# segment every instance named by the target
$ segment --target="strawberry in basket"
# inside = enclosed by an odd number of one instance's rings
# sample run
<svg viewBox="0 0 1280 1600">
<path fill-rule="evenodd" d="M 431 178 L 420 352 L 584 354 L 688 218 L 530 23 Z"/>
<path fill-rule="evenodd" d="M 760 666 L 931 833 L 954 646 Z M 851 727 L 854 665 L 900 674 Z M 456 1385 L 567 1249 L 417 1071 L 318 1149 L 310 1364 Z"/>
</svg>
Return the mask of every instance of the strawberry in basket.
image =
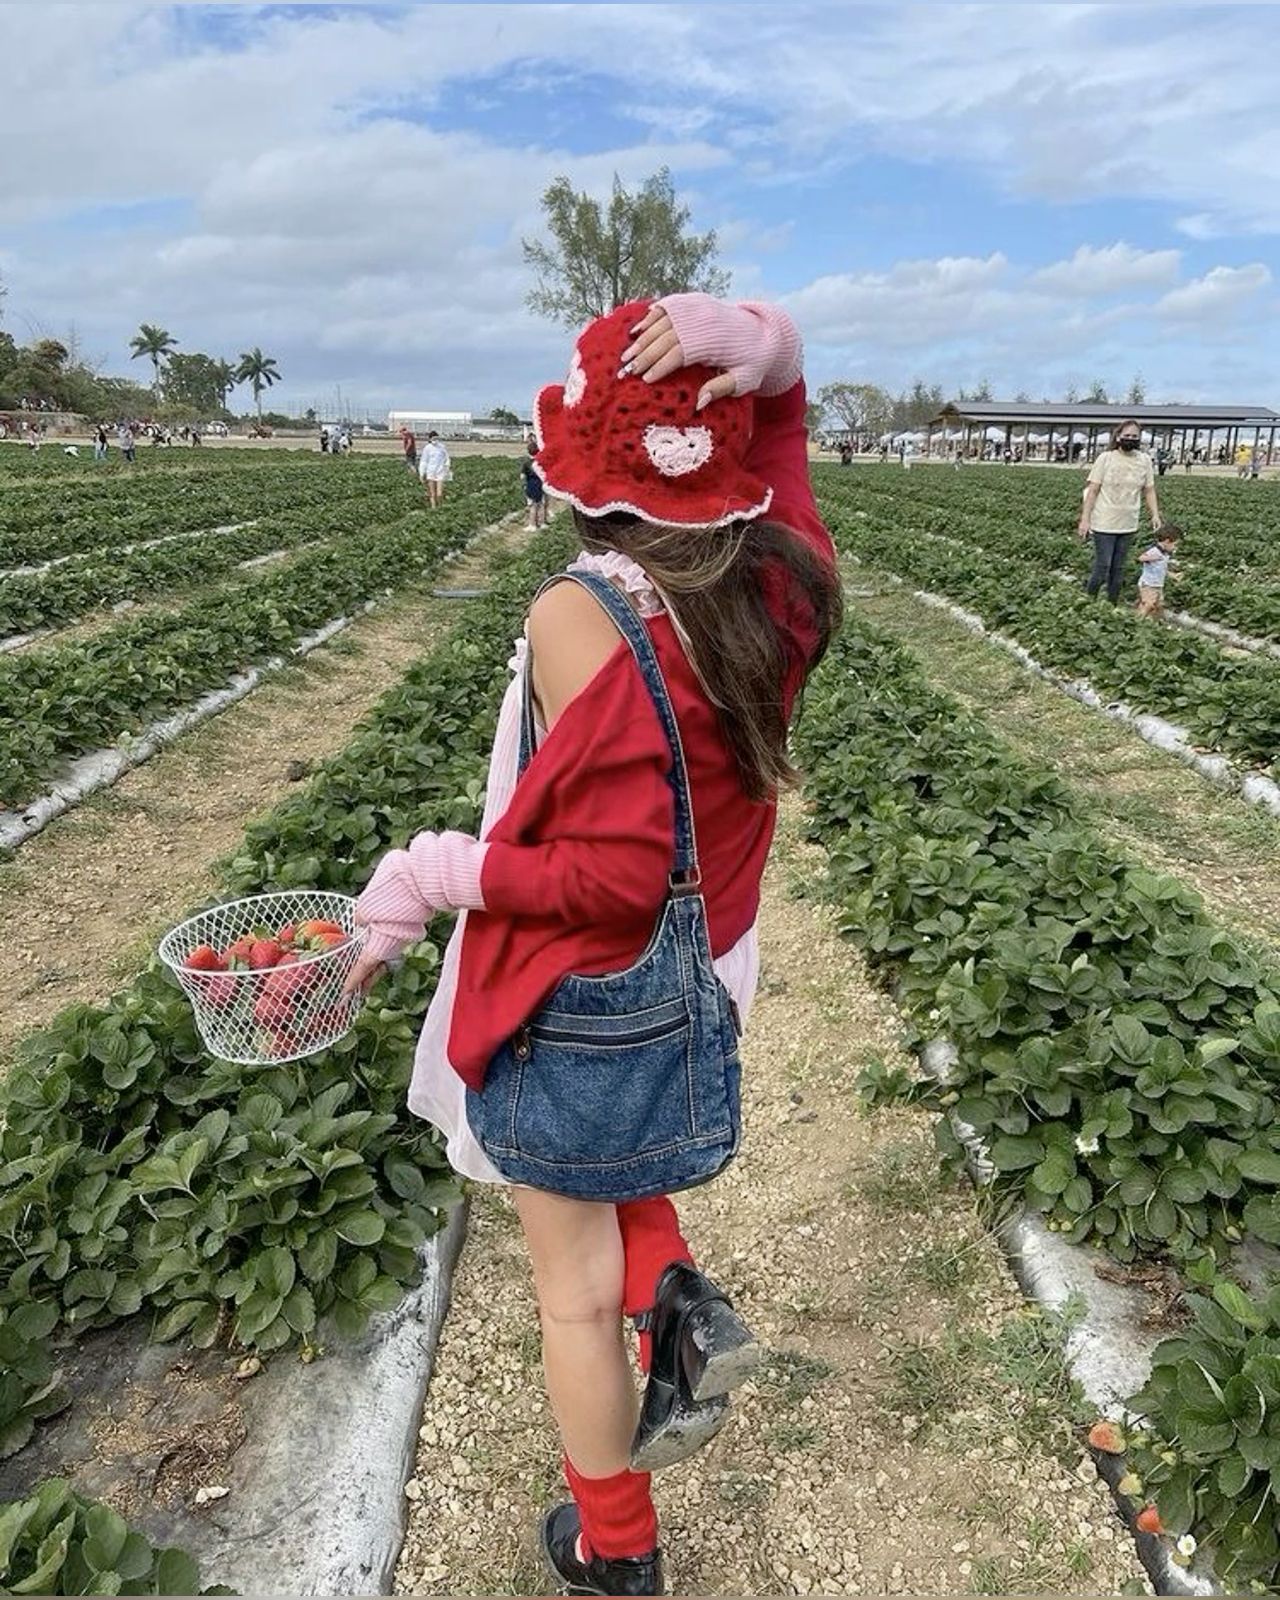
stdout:
<svg viewBox="0 0 1280 1600">
<path fill-rule="evenodd" d="M 360 996 L 342 996 L 343 985 L 363 942 L 363 932 L 353 926 L 354 903 L 348 896 L 305 890 L 269 893 L 202 912 L 165 937 L 159 952 L 192 1002 L 199 1034 L 215 1056 L 252 1065 L 296 1059 L 329 1046 L 348 1031 L 360 1007 Z"/>
</svg>

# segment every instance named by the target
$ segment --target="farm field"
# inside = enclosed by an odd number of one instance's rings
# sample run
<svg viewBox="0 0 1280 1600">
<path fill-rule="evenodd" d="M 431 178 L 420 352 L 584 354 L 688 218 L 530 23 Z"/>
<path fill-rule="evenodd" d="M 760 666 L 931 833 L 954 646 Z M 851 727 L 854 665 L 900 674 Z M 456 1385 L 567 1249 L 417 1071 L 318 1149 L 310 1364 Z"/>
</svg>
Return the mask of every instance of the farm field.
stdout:
<svg viewBox="0 0 1280 1600">
<path fill-rule="evenodd" d="M 1069 1321 L 1029 1313 L 989 1225 L 992 1214 L 1022 1206 L 1135 1281 L 1154 1269 L 1190 1292 L 1172 1312 L 1131 1461 L 1172 1534 L 1189 1532 L 1242 1587 L 1280 1573 L 1280 1534 L 1268 1495 L 1280 1301 L 1232 1267 L 1241 1237 L 1280 1245 L 1280 1132 L 1272 1110 L 1280 1055 L 1280 825 L 1038 681 L 908 592 L 939 551 L 990 564 L 997 537 L 1074 512 L 1068 473 L 818 470 L 820 493 L 846 562 L 847 626 L 810 688 L 797 742 L 806 795 L 786 805 L 762 911 L 763 989 L 746 1043 L 749 1157 L 687 1206 L 710 1263 L 762 1333 L 770 1354 L 724 1433 L 689 1472 L 657 1486 L 684 1592 L 1139 1593 L 1142 1569 L 1083 1443 L 1090 1412 L 1062 1360 Z M 273 888 L 359 889 L 383 851 L 424 827 L 475 827 L 497 700 L 527 595 L 573 551 L 563 520 L 531 538 L 514 527 L 519 483 L 509 461 L 465 461 L 437 518 L 398 462 L 276 458 L 265 452 L 206 475 L 207 459 L 138 481 L 129 500 L 63 473 L 5 529 L 28 553 L 61 547 L 61 565 L 0 580 L 0 603 L 67 577 L 53 634 L 0 658 L 9 799 L 20 806 L 78 756 L 169 711 L 374 597 L 377 611 L 60 819 L 0 864 L 0 903 L 27 934 L 0 953 L 0 983 L 14 1002 L 0 1023 L 0 1500 L 28 1492 L 23 1450 L 66 1405 L 48 1349 L 130 1326 L 227 1363 L 311 1359 L 399 1303 L 459 1187 L 403 1102 L 413 1043 L 450 928 L 441 920 L 339 1046 L 307 1061 L 262 1070 L 208 1061 L 185 1003 L 150 956 L 158 933 L 196 905 Z M 556 1490 L 525 1271 L 505 1201 L 480 1194 L 424 1414 L 398 1582 L 404 1592 L 527 1592 L 537 1579 L 529 1527 Z M 1186 698 L 1215 682 L 1208 663 L 1268 664 L 1083 601 L 1057 584 L 1062 633 L 1129 662 L 1189 643 L 1208 652 L 1179 682 Z M 955 1175 L 954 1111 L 987 1139 L 998 1176 L 981 1199 Z M 1184 492 L 1248 539 L 1259 486 L 1191 482 Z M 261 525 L 287 556 L 261 569 L 218 566 L 214 553 L 242 551 L 217 518 Z M 1007 632 L 1034 615 L 1042 659 L 1051 616 L 957 564 Z M 944 1035 L 959 1053 L 948 1084 L 917 1079 L 913 1050 Z M 160 1505 L 147 1490 L 130 1505 L 130 1522 L 157 1542 L 189 1501 Z M 138 609 L 101 622 L 106 587 L 132 571 Z M 189 540 L 169 538 L 181 486 L 196 500 Z M 229 1385 L 242 1434 L 252 1428 L 252 1387 Z M 1188 1363 L 1206 1368 L 1217 1387 L 1186 1397 Z M 433 600 L 441 575 L 484 599 Z M 58 1504 L 90 1536 L 103 1514 Z M 74 951 L 49 951 L 66 925 L 80 930 Z M 487 1336 L 494 1306 L 505 1307 L 499 1349 Z M 950 1165 L 939 1174 L 925 1110 Z"/>
<path fill-rule="evenodd" d="M 834 534 L 842 552 L 974 611 L 991 627 L 1017 640 L 1045 666 L 1088 681 L 1099 692 L 1187 726 L 1198 745 L 1269 774 L 1280 745 L 1280 661 L 1268 654 L 1223 648 L 1217 640 L 1153 624 L 1136 627 L 1128 609 L 1137 585 L 1136 557 L 1124 608 L 1111 610 L 1055 576 L 1060 571 L 1083 578 L 1089 555 L 1073 536 L 1082 479 L 1071 474 L 1010 468 L 973 471 L 869 469 L 862 471 L 823 468 L 818 475 Z M 1275 631 L 1280 595 L 1270 580 L 1275 556 L 1268 541 L 1280 501 L 1270 484 L 1164 479 L 1161 484 L 1165 517 L 1182 522 L 1188 534 L 1174 566 L 1186 572 L 1171 589 L 1178 607 L 1269 641 Z"/>
</svg>

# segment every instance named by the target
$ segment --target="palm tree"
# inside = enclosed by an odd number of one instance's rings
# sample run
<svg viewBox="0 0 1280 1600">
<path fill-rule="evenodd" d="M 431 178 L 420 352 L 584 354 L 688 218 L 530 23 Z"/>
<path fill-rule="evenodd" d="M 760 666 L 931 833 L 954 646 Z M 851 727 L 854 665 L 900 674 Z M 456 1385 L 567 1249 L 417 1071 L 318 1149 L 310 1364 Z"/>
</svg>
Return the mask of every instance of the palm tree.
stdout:
<svg viewBox="0 0 1280 1600">
<path fill-rule="evenodd" d="M 259 421 L 262 413 L 261 394 L 263 387 L 268 388 L 280 379 L 281 375 L 273 358 L 264 355 L 257 346 L 250 351 L 242 353 L 237 373 L 237 382 L 249 382 L 253 388 Z"/>
<path fill-rule="evenodd" d="M 160 397 L 160 363 L 176 348 L 178 341 L 162 328 L 144 323 L 140 325 L 139 333 L 129 341 L 133 353 L 131 359 L 146 356 L 152 360 L 154 372 L 153 387 L 153 398 L 158 406 Z"/>
<path fill-rule="evenodd" d="M 227 397 L 229 392 L 239 381 L 238 368 L 223 358 L 214 363 L 211 375 L 219 395 L 220 407 L 223 411 L 227 411 Z"/>
</svg>

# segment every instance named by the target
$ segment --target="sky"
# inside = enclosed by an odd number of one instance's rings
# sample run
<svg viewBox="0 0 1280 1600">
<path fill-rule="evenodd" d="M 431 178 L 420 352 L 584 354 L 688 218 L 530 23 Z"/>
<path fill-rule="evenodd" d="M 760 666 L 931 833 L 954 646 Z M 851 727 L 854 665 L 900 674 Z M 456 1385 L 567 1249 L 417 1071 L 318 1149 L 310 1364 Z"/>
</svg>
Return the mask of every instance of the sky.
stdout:
<svg viewBox="0 0 1280 1600">
<path fill-rule="evenodd" d="M 1114 392 L 1141 374 L 1149 399 L 1280 405 L 1280 6 L 1176 4 L 765 4 L 151 5 L 125 0 L 0 0 L 0 97 L 7 134 L 0 180 L 0 323 L 17 338 L 68 337 L 105 371 L 147 377 L 127 345 L 142 320 L 169 328 L 183 349 L 231 357 L 258 344 L 282 370 L 273 405 L 379 415 L 392 408 L 526 411 L 536 386 L 563 376 L 572 333 L 528 312 L 521 239 L 539 232 L 539 196 L 557 174 L 596 194 L 669 165 L 698 230 L 715 228 L 736 297 L 780 299 L 804 333 L 810 388 L 841 378 L 901 388 L 918 378 L 951 392 L 987 380 L 998 397 L 1059 395 L 1099 378 Z"/>
</svg>

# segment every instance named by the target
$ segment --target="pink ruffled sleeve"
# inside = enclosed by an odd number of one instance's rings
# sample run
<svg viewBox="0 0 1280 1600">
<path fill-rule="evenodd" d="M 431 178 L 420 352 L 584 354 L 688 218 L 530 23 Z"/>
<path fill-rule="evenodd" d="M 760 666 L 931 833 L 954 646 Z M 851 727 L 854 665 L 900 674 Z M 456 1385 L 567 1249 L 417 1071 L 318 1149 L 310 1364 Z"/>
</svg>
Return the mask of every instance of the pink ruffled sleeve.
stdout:
<svg viewBox="0 0 1280 1600">
<path fill-rule="evenodd" d="M 803 349 L 799 332 L 789 314 L 778 306 L 761 302 L 731 304 L 702 293 L 682 293 L 664 297 L 658 302 L 668 315 L 680 341 L 687 362 L 705 364 L 733 373 L 738 394 L 780 395 L 793 387 L 803 373 Z"/>
</svg>

